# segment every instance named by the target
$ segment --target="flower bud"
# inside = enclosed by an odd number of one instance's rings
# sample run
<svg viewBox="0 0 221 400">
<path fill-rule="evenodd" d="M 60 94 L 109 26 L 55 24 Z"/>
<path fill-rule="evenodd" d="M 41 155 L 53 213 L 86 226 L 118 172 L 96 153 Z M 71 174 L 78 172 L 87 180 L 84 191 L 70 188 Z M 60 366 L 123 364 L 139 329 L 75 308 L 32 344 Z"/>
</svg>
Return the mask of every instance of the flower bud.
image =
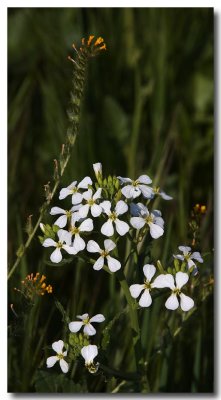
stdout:
<svg viewBox="0 0 221 400">
<path fill-rule="evenodd" d="M 93 163 L 93 167 L 95 174 L 95 175 L 98 181 L 99 178 L 102 178 L 102 164 L 100 163 L 95 163 L 94 165 Z"/>
</svg>

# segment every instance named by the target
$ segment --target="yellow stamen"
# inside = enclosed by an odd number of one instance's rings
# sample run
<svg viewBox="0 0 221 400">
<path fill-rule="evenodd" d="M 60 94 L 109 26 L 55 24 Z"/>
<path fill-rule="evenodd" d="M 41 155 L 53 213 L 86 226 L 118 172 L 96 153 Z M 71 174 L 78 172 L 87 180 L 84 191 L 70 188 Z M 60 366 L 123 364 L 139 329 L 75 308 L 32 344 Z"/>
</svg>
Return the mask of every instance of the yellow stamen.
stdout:
<svg viewBox="0 0 221 400">
<path fill-rule="evenodd" d="M 91 43 L 94 38 L 94 35 L 90 35 L 88 41 L 87 40 L 87 44 L 89 47 Z"/>
<path fill-rule="evenodd" d="M 102 37 L 98 37 L 100 38 L 96 38 L 98 39 L 96 40 L 94 45 L 96 46 L 104 42 L 103 38 Z"/>
</svg>

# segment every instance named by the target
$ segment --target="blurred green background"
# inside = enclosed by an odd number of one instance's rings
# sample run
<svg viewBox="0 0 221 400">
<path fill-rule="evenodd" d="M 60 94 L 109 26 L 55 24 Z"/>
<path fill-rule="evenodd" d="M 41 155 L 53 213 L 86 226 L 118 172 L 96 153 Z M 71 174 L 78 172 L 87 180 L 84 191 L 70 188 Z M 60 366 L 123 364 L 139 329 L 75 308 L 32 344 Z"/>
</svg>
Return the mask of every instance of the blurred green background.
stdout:
<svg viewBox="0 0 221 400">
<path fill-rule="evenodd" d="M 132 8 L 8 8 L 8 200 L 9 204 L 8 225 L 8 250 L 9 266 L 14 262 L 17 248 L 26 237 L 25 224 L 27 217 L 33 214 L 33 222 L 37 219 L 39 207 L 44 202 L 44 185 L 52 179 L 54 163 L 65 140 L 67 125 L 66 111 L 71 87 L 72 65 L 67 59 L 68 54 L 74 57 L 72 43 L 79 45 L 82 38 L 91 34 L 104 37 L 108 51 L 90 61 L 82 112 L 80 133 L 62 183 L 63 187 L 75 180 L 93 174 L 92 166 L 93 162 L 102 162 L 104 174 L 114 174 L 136 178 L 142 173 L 146 173 L 169 194 L 174 197 L 173 203 L 162 202 L 159 207 L 165 216 L 166 229 L 164 237 L 155 244 L 153 254 L 165 262 L 175 252 L 178 245 L 187 243 L 189 213 L 195 202 L 207 205 L 207 213 L 203 220 L 200 251 L 211 252 L 213 246 L 213 8 L 186 9 Z M 55 296 L 70 310 L 72 316 L 88 308 L 88 295 L 90 291 L 90 310 L 92 314 L 103 301 L 101 312 L 108 310 L 114 315 L 120 309 L 118 299 L 112 304 L 107 294 L 116 295 L 118 288 L 114 278 L 109 279 L 103 271 L 95 276 L 93 271 L 80 263 L 58 269 L 45 265 L 45 251 L 36 238 L 11 280 L 9 286 L 9 302 L 14 304 L 20 317 L 17 321 L 13 313 L 9 313 L 10 338 L 9 343 L 9 391 L 29 391 L 36 390 L 34 375 L 36 368 L 44 368 L 44 355 L 42 348 L 62 335 L 62 321 L 51 299 L 39 300 L 38 312 L 35 316 L 35 328 L 13 288 L 29 273 L 39 270 L 46 274 L 55 289 Z M 157 359 L 153 365 L 157 373 L 152 371 L 153 391 L 176 392 L 208 392 L 213 390 L 213 316 L 212 295 L 194 317 L 192 324 L 167 351 L 165 363 Z M 147 310 L 142 323 L 153 322 L 151 330 L 144 332 L 144 343 L 150 343 L 148 353 L 160 338 L 155 328 L 161 330 L 156 317 L 160 306 L 156 304 L 156 311 Z M 115 366 L 127 370 L 132 368 L 129 353 L 121 354 L 119 349 L 117 356 L 110 355 Z M 110 387 L 103 381 L 96 380 L 88 385 L 91 391 L 111 391 Z M 212 270 L 212 257 L 206 257 L 205 274 L 210 274 Z M 32 349 L 36 350 L 34 361 L 28 360 L 27 351 L 31 360 Z M 121 391 L 134 391 L 126 385 Z M 119 327 L 119 336 L 124 326 L 123 322 Z M 18 359 L 22 348 L 23 359 Z M 55 195 L 54 205 L 59 205 Z"/>
</svg>

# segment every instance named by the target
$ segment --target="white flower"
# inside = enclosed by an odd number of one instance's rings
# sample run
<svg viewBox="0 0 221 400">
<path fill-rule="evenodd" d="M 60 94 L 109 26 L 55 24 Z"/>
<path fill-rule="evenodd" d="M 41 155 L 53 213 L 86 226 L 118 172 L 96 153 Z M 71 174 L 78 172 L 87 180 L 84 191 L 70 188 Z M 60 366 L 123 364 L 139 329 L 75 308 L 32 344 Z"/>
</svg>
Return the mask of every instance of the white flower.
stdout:
<svg viewBox="0 0 221 400">
<path fill-rule="evenodd" d="M 142 291 L 144 290 L 143 294 L 141 296 L 139 301 L 139 305 L 142 307 L 149 307 L 152 303 L 152 299 L 150 293 L 151 289 L 155 287 L 154 285 L 155 281 L 152 284 L 151 281 L 156 271 L 155 265 L 147 264 L 143 266 L 143 271 L 146 278 L 144 284 L 135 284 L 131 285 L 129 289 L 132 297 L 134 298 L 138 298 Z"/>
<path fill-rule="evenodd" d="M 98 314 L 91 318 L 90 319 L 88 313 L 84 313 L 86 314 L 76 316 L 82 321 L 74 321 L 69 323 L 69 328 L 71 332 L 77 332 L 82 328 L 80 327 L 84 326 L 83 332 L 85 333 L 83 334 L 90 336 L 95 335 L 96 331 L 94 327 L 91 324 L 91 322 L 95 322 L 100 323 L 104 321 L 106 319 L 105 318 L 102 314 Z"/>
<path fill-rule="evenodd" d="M 195 252 L 191 253 L 191 247 L 187 246 L 179 246 L 178 248 L 182 253 L 183 251 L 183 255 L 178 255 L 180 254 L 174 255 L 172 256 L 175 258 L 184 261 L 184 260 L 187 262 L 189 270 L 193 265 L 194 267 L 194 271 L 196 274 L 198 270 L 197 269 L 196 265 L 193 260 L 195 260 L 201 263 L 203 263 L 203 260 L 200 253 L 199 252 Z"/>
<path fill-rule="evenodd" d="M 65 198 L 69 195 L 72 195 L 72 204 L 78 204 L 82 202 L 82 195 L 83 194 L 79 193 L 79 189 L 88 189 L 88 185 L 92 185 L 92 181 L 90 177 L 86 176 L 77 186 L 77 181 L 73 181 L 68 187 L 61 189 L 59 196 L 59 198 L 60 200 Z"/>
<path fill-rule="evenodd" d="M 63 229 L 59 229 L 57 233 L 59 240 L 60 241 L 56 242 L 53 239 L 49 238 L 45 239 L 44 243 L 43 241 L 43 246 L 46 247 L 56 247 L 56 248 L 52 253 L 50 257 L 51 261 L 55 263 L 59 263 L 62 259 L 61 249 L 63 249 L 69 254 L 76 254 L 76 250 L 71 246 L 71 234 Z"/>
<path fill-rule="evenodd" d="M 129 199 L 138 197 L 141 193 L 146 198 L 152 198 L 153 196 L 153 189 L 147 185 L 151 183 L 153 181 L 146 175 L 141 175 L 138 179 L 134 181 L 129 178 L 125 178 L 118 176 L 118 180 L 119 179 L 121 184 L 128 184 L 122 188 L 121 191 L 124 196 Z"/>
<path fill-rule="evenodd" d="M 121 265 L 119 261 L 109 255 L 110 251 L 112 251 L 116 246 L 116 245 L 112 240 L 108 239 L 104 240 L 104 250 L 102 250 L 98 244 L 94 241 L 90 240 L 87 245 L 87 251 L 93 253 L 100 253 L 100 256 L 95 263 L 93 267 L 94 270 L 99 270 L 103 267 L 105 257 L 107 260 L 107 265 L 111 272 L 115 272 L 121 268 Z"/>
<path fill-rule="evenodd" d="M 178 296 L 180 299 L 180 306 L 183 311 L 189 311 L 193 306 L 194 308 L 194 303 L 193 299 L 181 292 L 181 288 L 188 282 L 189 278 L 188 274 L 180 271 L 178 272 L 177 272 L 175 277 L 175 279 L 173 275 L 169 274 L 162 274 L 157 277 L 154 282 L 154 287 L 159 288 L 163 288 L 167 287 L 171 289 L 172 293 L 165 303 L 165 307 L 168 309 L 173 310 L 177 309 L 179 306 Z"/>
<path fill-rule="evenodd" d="M 65 210 L 59 207 L 53 207 L 50 212 L 51 215 L 55 215 L 62 214 L 54 223 L 54 225 L 56 225 L 60 227 L 60 228 L 64 228 L 66 225 L 69 217 L 70 218 L 72 215 L 72 210 Z"/>
<path fill-rule="evenodd" d="M 80 217 L 82 218 L 86 218 L 90 209 L 93 217 L 99 217 L 102 211 L 102 207 L 98 204 L 96 204 L 96 200 L 100 199 L 101 197 L 101 193 L 102 189 L 100 188 L 95 192 L 94 196 L 92 191 L 90 188 L 88 191 L 84 192 L 82 196 L 85 201 L 86 199 L 86 204 L 82 205 L 81 206 L 78 212 Z"/>
<path fill-rule="evenodd" d="M 94 163 L 93 166 L 93 170 L 94 168 L 95 175 L 97 179 L 100 177 L 102 178 L 102 165 L 99 161 L 98 163 Z"/>
<path fill-rule="evenodd" d="M 150 234 L 152 238 L 156 239 L 163 235 L 164 231 L 163 226 L 164 228 L 164 221 L 161 216 L 161 212 L 158 210 L 154 210 L 154 211 L 150 213 L 147 208 L 142 203 L 138 203 L 133 209 L 132 212 L 137 215 L 139 214 L 139 216 L 132 217 L 130 220 L 131 225 L 136 229 L 140 229 L 144 227 L 147 223 L 150 229 Z"/>
<path fill-rule="evenodd" d="M 71 234 L 71 236 L 74 236 L 73 245 L 74 248 L 76 252 L 77 253 L 85 248 L 86 245 L 84 240 L 82 239 L 80 235 L 84 232 L 89 232 L 93 230 L 93 222 L 91 218 L 88 218 L 82 222 L 81 222 L 79 226 L 76 226 L 76 222 L 80 222 L 80 216 L 76 213 L 72 215 L 70 232 L 66 232 Z"/>
<path fill-rule="evenodd" d="M 171 200 L 174 198 L 168 195 L 158 187 L 153 187 L 153 198 L 154 196 L 154 195 L 158 195 L 162 197 L 165 200 Z"/>
<path fill-rule="evenodd" d="M 84 346 L 81 350 L 81 354 L 85 361 L 85 366 L 88 368 L 89 372 L 93 373 L 97 372 L 99 364 L 94 365 L 94 359 L 98 354 L 98 349 L 96 345 L 86 345 L 88 346 Z"/>
<path fill-rule="evenodd" d="M 60 367 L 63 373 L 67 373 L 69 368 L 68 364 L 64 359 L 64 358 L 67 354 L 67 351 L 62 351 L 64 346 L 64 342 L 61 340 L 58 341 L 53 343 L 52 346 L 53 350 L 58 354 L 56 356 L 52 356 L 46 359 L 47 367 L 49 368 L 53 367 L 56 362 L 59 361 Z"/>
<path fill-rule="evenodd" d="M 108 221 L 103 224 L 101 228 L 101 233 L 106 236 L 112 236 L 114 233 L 113 222 L 115 223 L 118 234 L 122 236 L 126 234 L 129 230 L 129 225 L 125 222 L 118 219 L 118 216 L 123 214 L 128 211 L 128 207 L 127 205 L 124 201 L 120 200 L 121 201 L 118 201 L 115 207 L 114 211 L 111 211 L 111 202 L 109 201 L 105 201 L 100 204 L 105 214 L 108 215 Z"/>
</svg>

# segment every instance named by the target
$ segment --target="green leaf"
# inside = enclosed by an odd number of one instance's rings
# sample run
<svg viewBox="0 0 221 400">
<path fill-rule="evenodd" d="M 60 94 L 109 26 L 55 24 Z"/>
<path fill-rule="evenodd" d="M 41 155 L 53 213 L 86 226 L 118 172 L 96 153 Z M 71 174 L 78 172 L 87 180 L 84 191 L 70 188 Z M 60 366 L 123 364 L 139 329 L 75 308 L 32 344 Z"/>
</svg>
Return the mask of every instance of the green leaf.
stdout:
<svg viewBox="0 0 221 400">
<path fill-rule="evenodd" d="M 75 383 L 62 373 L 56 373 L 49 371 L 44 371 L 38 370 L 35 375 L 34 379 L 34 383 L 36 391 L 40 393 L 79 393 L 86 392 L 86 391 L 79 383 Z"/>
</svg>

